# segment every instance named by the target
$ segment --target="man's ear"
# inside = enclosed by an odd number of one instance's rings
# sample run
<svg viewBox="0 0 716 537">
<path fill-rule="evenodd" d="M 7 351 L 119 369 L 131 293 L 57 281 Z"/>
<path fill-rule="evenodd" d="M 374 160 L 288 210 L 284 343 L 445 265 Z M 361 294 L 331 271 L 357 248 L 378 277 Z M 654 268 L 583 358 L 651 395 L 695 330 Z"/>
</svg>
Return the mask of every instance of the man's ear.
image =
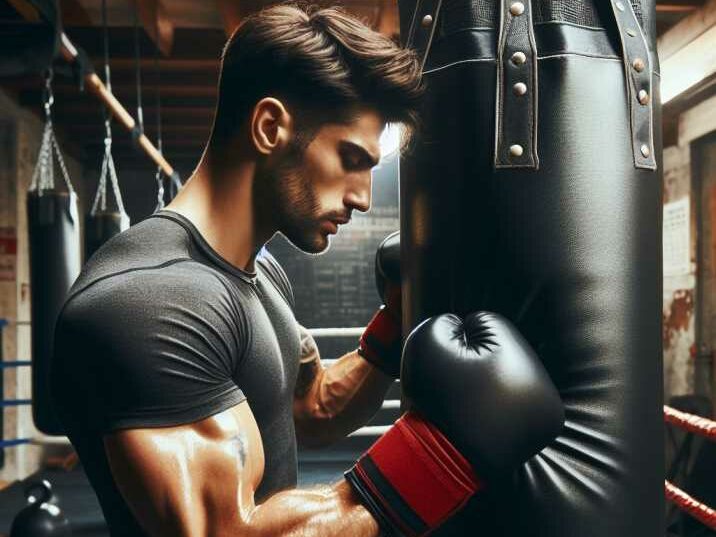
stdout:
<svg viewBox="0 0 716 537">
<path fill-rule="evenodd" d="M 284 105 L 280 100 L 270 97 L 266 97 L 258 101 L 254 108 L 250 125 L 250 134 L 252 143 L 258 152 L 265 155 L 269 155 L 277 149 L 284 147 L 289 142 L 292 126 L 292 117 Z"/>
</svg>

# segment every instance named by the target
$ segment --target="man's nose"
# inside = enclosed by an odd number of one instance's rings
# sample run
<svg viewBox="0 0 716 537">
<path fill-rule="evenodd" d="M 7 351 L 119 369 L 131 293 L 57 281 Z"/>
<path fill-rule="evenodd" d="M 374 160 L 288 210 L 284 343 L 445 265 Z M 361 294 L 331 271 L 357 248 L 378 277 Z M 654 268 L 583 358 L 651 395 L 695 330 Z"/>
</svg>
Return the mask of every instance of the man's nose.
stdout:
<svg viewBox="0 0 716 537">
<path fill-rule="evenodd" d="M 371 201 L 372 174 L 370 171 L 353 177 L 350 183 L 350 187 L 346 193 L 344 200 L 345 205 L 361 212 L 365 212 L 369 210 Z"/>
</svg>

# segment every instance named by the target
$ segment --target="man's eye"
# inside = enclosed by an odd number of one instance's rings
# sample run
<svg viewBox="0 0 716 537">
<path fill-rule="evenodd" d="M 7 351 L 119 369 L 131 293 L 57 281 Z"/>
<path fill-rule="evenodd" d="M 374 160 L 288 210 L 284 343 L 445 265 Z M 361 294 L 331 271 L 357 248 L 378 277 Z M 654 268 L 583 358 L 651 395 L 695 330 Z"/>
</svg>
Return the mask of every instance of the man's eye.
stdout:
<svg viewBox="0 0 716 537">
<path fill-rule="evenodd" d="M 353 170 L 359 168 L 361 165 L 361 160 L 359 157 L 351 156 L 343 156 L 343 164 L 346 169 Z"/>
</svg>

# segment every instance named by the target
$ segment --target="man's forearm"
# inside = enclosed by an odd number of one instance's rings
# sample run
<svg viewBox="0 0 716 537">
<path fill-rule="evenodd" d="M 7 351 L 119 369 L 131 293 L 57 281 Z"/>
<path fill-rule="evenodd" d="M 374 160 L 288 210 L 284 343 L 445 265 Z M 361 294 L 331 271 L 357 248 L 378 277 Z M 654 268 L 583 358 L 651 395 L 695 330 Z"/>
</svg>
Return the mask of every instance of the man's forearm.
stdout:
<svg viewBox="0 0 716 537">
<path fill-rule="evenodd" d="M 300 535 L 306 537 L 329 537 L 333 536 L 350 537 L 375 537 L 379 535 L 379 526 L 373 517 L 358 500 L 349 484 L 345 480 L 334 485 L 307 490 L 296 489 L 284 491 L 276 494 L 252 510 L 243 525 L 241 535 L 252 537 L 264 537 L 269 536 L 284 537 Z"/>
<path fill-rule="evenodd" d="M 386 393 L 394 379 L 386 375 L 353 351 L 340 358 L 329 367 L 318 371 L 314 382 L 303 400 L 297 403 L 296 422 L 298 436 L 303 444 L 320 446 L 335 441 L 366 424 L 380 408 Z"/>
</svg>

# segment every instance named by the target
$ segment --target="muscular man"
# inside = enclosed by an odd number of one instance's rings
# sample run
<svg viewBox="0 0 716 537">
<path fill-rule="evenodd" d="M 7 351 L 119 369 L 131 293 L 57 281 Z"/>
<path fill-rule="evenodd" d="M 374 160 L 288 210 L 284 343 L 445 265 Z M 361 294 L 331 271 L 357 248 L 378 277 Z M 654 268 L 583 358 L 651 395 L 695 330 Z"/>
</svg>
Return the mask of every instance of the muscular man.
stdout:
<svg viewBox="0 0 716 537">
<path fill-rule="evenodd" d="M 396 294 L 370 324 L 358 350 L 344 356 L 328 369 L 321 366 L 315 346 L 293 317 L 291 287 L 281 267 L 262 246 L 277 232 L 281 232 L 297 247 L 312 254 L 325 250 L 339 225 L 348 224 L 353 211 L 369 210 L 372 169 L 379 160 L 379 135 L 388 121 L 414 125 L 420 92 L 419 67 L 414 56 L 340 11 L 278 6 L 246 19 L 230 39 L 223 54 L 218 103 L 212 134 L 199 166 L 177 198 L 163 210 L 114 238 L 90 260 L 72 290 L 58 321 L 51 385 L 57 411 L 95 489 L 113 536 L 266 536 L 309 535 L 374 536 L 381 530 L 421 534 L 442 523 L 479 488 L 473 468 L 491 470 L 490 423 L 469 425 L 448 411 L 435 414 L 429 408 L 444 408 L 452 397 L 468 405 L 465 372 L 461 370 L 462 388 L 423 395 L 420 386 L 431 365 L 450 371 L 452 356 L 492 365 L 480 351 L 464 350 L 476 340 L 504 364 L 520 364 L 520 402 L 529 403 L 513 437 L 503 442 L 507 425 L 496 426 L 495 445 L 517 459 L 540 448 L 555 432 L 554 394 L 543 374 L 530 374 L 536 358 L 508 332 L 497 336 L 481 327 L 473 338 L 453 327 L 425 326 L 422 339 L 436 343 L 419 345 L 413 377 L 415 406 L 427 419 L 410 412 L 338 483 L 309 490 L 296 490 L 296 443 L 323 446 L 364 425 L 379 407 L 397 371 L 400 352 Z M 487 385 L 480 396 L 494 391 L 486 376 L 474 369 Z M 394 454 L 402 455 L 399 468 L 389 462 Z"/>
</svg>

